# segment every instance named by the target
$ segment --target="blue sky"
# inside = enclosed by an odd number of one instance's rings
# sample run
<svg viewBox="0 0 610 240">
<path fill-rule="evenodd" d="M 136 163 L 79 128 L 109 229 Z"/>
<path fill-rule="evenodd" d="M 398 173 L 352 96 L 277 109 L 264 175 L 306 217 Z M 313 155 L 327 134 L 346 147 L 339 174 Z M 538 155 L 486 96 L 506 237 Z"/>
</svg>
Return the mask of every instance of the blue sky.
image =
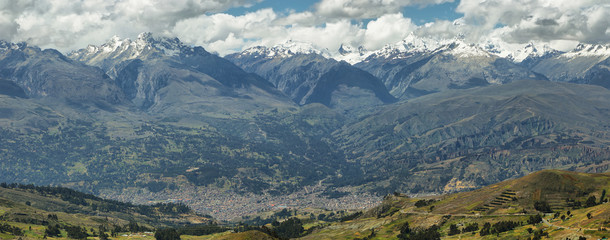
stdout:
<svg viewBox="0 0 610 240">
<path fill-rule="evenodd" d="M 250 12 L 265 8 L 271 8 L 278 12 L 283 12 L 293 10 L 298 12 L 302 12 L 310 9 L 317 1 L 315 0 L 264 0 L 263 2 L 257 3 L 250 7 L 240 7 L 229 9 L 226 13 L 233 15 L 242 15 L 246 13 L 246 12 Z"/>
<path fill-rule="evenodd" d="M 454 2 L 450 2 L 436 5 L 429 5 L 424 7 L 414 6 L 405 7 L 402 12 L 405 17 L 409 17 L 418 25 L 429 22 L 433 22 L 436 20 L 448 20 L 452 21 L 459 18 L 463 17 L 464 15 L 456 12 L 456 9 L 459 4 L 459 1 Z"/>
<path fill-rule="evenodd" d="M 423 6 L 411 6 L 403 7 L 402 12 L 404 16 L 412 19 L 414 23 L 419 25 L 437 20 L 449 20 L 451 21 L 463 17 L 463 14 L 456 12 L 456 9 L 459 4 L 459 0 L 452 2 L 448 2 L 434 5 L 434 4 Z M 266 8 L 271 8 L 275 11 L 281 13 L 285 13 L 290 11 L 301 12 L 313 10 L 313 7 L 319 0 L 263 0 L 262 2 L 254 4 L 253 6 L 247 7 L 240 7 L 232 8 L 224 12 L 233 15 L 240 15 Z M 373 19 L 365 19 L 362 21 L 367 22 Z"/>
</svg>

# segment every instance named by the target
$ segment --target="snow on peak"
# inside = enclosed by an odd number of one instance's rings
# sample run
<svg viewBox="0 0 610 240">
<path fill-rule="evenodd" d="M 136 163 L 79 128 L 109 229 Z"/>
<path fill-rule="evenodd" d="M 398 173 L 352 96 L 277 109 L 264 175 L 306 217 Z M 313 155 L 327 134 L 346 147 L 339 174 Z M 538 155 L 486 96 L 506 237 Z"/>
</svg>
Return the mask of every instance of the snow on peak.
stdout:
<svg viewBox="0 0 610 240">
<path fill-rule="evenodd" d="M 368 51 L 362 46 L 361 46 L 357 48 L 351 45 L 347 44 L 341 44 L 337 52 L 338 53 L 331 57 L 338 61 L 345 61 L 351 64 L 354 64 L 362 61 L 372 53 Z"/>
<path fill-rule="evenodd" d="M 590 56 L 610 56 L 610 44 L 603 45 L 599 44 L 585 44 L 581 43 L 573 50 L 563 55 L 563 56 L 568 57 Z"/>
<path fill-rule="evenodd" d="M 548 44 L 544 44 L 541 46 L 536 46 L 540 44 L 530 43 L 521 48 L 517 50 L 510 54 L 510 55 L 506 57 L 514 62 L 520 63 L 529 58 L 539 58 L 549 54 L 559 53 L 560 52 L 552 48 Z"/>
<path fill-rule="evenodd" d="M 460 39 L 455 39 L 450 42 L 446 42 L 443 46 L 434 51 L 438 52 L 442 51 L 443 53 L 447 53 L 459 57 L 488 57 L 493 55 L 476 44 L 471 44 L 467 43 Z"/>
<path fill-rule="evenodd" d="M 101 46 L 101 51 L 105 53 L 110 53 L 115 51 L 119 48 L 125 43 L 125 44 L 129 44 L 129 39 L 122 40 L 117 36 L 115 35 L 106 43 Z M 89 48 L 90 50 L 92 49 L 90 48 Z M 98 49 L 97 49 L 95 50 L 100 50 Z"/>
<path fill-rule="evenodd" d="M 189 47 L 184 45 L 178 38 L 154 37 L 152 33 L 145 32 L 138 35 L 138 36 L 134 41 L 128 38 L 124 39 L 114 35 L 109 41 L 99 46 L 90 45 L 85 49 L 83 49 L 69 54 L 73 57 L 85 58 L 106 57 L 115 58 L 119 57 L 129 59 L 133 59 L 145 55 L 153 53 L 159 53 L 166 56 L 176 56 L 185 50 L 192 49 Z"/>
<path fill-rule="evenodd" d="M 1 40 L 0 41 L 0 52 L 2 52 L 10 50 L 22 50 L 26 48 L 27 46 L 28 45 L 24 42 L 18 43 L 14 43 Z"/>
<path fill-rule="evenodd" d="M 309 43 L 294 41 L 290 40 L 286 42 L 272 47 L 257 46 L 249 48 L 243 51 L 242 54 L 255 55 L 260 57 L 271 58 L 288 58 L 296 55 L 303 54 L 319 54 L 329 59 L 330 55 L 327 50 L 320 50 L 316 48 L 313 44 Z"/>
<path fill-rule="evenodd" d="M 419 53 L 430 52 L 434 50 L 444 44 L 441 41 L 423 37 L 419 37 L 411 33 L 406 38 L 399 42 L 392 44 L 387 45 L 381 49 L 369 54 L 378 58 L 404 58 L 409 56 L 414 53 Z"/>
<path fill-rule="evenodd" d="M 467 44 L 462 38 L 446 39 L 435 39 L 424 37 L 420 37 L 410 33 L 405 39 L 395 44 L 387 45 L 383 48 L 374 52 L 370 55 L 380 58 L 392 58 L 397 59 L 410 57 L 414 54 L 423 53 L 433 53 L 433 52 L 453 55 L 459 57 L 490 56 L 491 54 L 476 44 Z"/>
</svg>

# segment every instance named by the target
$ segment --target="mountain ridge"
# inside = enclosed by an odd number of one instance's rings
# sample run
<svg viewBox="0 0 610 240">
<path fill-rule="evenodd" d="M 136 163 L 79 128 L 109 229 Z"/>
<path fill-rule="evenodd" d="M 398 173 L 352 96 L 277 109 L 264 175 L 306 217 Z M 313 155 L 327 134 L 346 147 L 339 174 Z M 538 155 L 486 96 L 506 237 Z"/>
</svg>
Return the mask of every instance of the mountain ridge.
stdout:
<svg viewBox="0 0 610 240">
<path fill-rule="evenodd" d="M 69 57 L 87 64 L 101 67 L 113 78 L 130 100 L 143 110 L 169 114 L 179 114 L 179 111 L 174 111 L 170 108 L 180 108 L 179 103 L 185 101 L 189 103 L 184 112 L 196 113 L 198 108 L 213 112 L 220 110 L 224 114 L 233 114 L 240 111 L 255 111 L 270 108 L 288 108 L 293 106 L 286 97 L 265 80 L 256 75 L 247 73 L 228 61 L 206 51 L 201 47 L 193 47 L 187 46 L 176 38 L 155 37 L 150 33 L 141 33 L 136 40 L 113 38 L 107 43 L 100 46 L 93 46 L 73 52 Z M 233 104 L 236 99 L 243 99 L 242 104 Z M 218 109 L 218 105 L 225 105 L 225 110 Z"/>
<path fill-rule="evenodd" d="M 358 105 L 347 107 L 348 101 L 337 100 L 341 95 L 356 96 L 362 96 L 361 105 L 379 105 L 396 101 L 393 97 L 389 95 L 380 80 L 368 73 L 356 68 L 345 62 L 339 62 L 314 52 L 283 55 L 284 49 L 256 47 L 244 52 L 225 56 L 230 60 L 242 67 L 247 71 L 258 74 L 266 78 L 279 89 L 291 97 L 297 104 L 302 105 L 317 102 L 330 107 L 347 108 L 358 108 Z M 342 90 L 341 85 L 345 86 Z"/>
</svg>

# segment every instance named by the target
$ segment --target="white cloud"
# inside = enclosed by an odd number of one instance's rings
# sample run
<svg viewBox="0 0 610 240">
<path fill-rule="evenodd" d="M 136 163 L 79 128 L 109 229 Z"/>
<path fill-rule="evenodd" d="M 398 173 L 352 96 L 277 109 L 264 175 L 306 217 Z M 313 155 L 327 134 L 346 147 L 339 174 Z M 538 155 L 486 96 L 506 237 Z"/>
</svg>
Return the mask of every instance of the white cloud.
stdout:
<svg viewBox="0 0 610 240">
<path fill-rule="evenodd" d="M 265 38 L 271 39 L 275 36 L 285 36 L 285 29 L 279 26 L 274 26 L 273 22 L 279 17 L 270 9 L 263 9 L 258 11 L 239 16 L 234 16 L 222 13 L 210 15 L 203 15 L 196 18 L 187 19 L 177 22 L 175 26 L 170 30 L 171 34 L 176 36 L 183 41 L 193 44 L 205 46 L 208 50 L 224 54 L 240 49 L 239 42 L 243 46 L 250 42 Z"/>
<path fill-rule="evenodd" d="M 27 41 L 32 44 L 67 51 L 84 47 L 88 44 L 101 44 L 114 35 L 133 38 L 145 30 L 159 35 L 174 36 L 189 44 L 200 45 L 213 52 L 217 52 L 223 55 L 255 45 L 271 46 L 290 40 L 309 42 L 318 47 L 336 51 L 342 43 L 365 47 L 370 50 L 376 50 L 387 44 L 398 42 L 412 32 L 418 35 L 436 38 L 452 38 L 459 35 L 472 42 L 482 41 L 488 38 L 500 39 L 514 43 L 522 43 L 531 41 L 548 42 L 565 47 L 579 41 L 594 43 L 610 43 L 610 4 L 605 0 L 461 0 L 457 11 L 463 13 L 464 17 L 455 21 L 438 20 L 418 26 L 400 12 L 406 6 L 421 6 L 455 1 L 451 0 L 321 0 L 309 11 L 300 12 L 290 11 L 276 12 L 271 9 L 263 9 L 237 16 L 221 13 L 226 9 L 236 6 L 245 6 L 263 0 L 88 0 L 84 1 L 62 0 L 0 0 L 0 38 L 12 41 Z M 373 19 L 365 25 L 361 19 Z"/>
<path fill-rule="evenodd" d="M 337 50 L 342 43 L 351 42 L 362 43 L 365 30 L 360 25 L 356 25 L 347 20 L 342 20 L 318 25 L 305 21 L 302 16 L 307 16 L 307 13 L 296 13 L 297 17 L 293 15 L 285 16 L 278 16 L 272 9 L 264 9 L 239 16 L 233 16 L 226 14 L 217 14 L 189 19 L 177 23 L 171 32 L 184 41 L 203 46 L 207 49 L 223 55 L 240 50 L 238 42 L 243 43 L 242 48 L 258 45 L 271 46 L 291 40 L 313 43 L 316 47 Z"/>
<path fill-rule="evenodd" d="M 404 17 L 400 12 L 396 14 L 388 14 L 381 17 L 368 23 L 366 29 L 364 43 L 364 47 L 368 49 L 380 49 L 386 44 L 400 41 L 406 37 L 410 33 L 417 29 L 417 25 L 413 24 L 410 19 Z"/>
<path fill-rule="evenodd" d="M 234 6 L 245 6 L 260 0 L 176 0 L 172 1 L 158 0 L 90 0 L 84 1 L 62 0 L 0 0 L 0 29 L 3 39 L 11 41 L 24 41 L 44 47 L 53 47 L 62 50 L 69 50 L 78 45 L 85 46 L 89 43 L 98 43 L 116 34 L 121 35 L 134 36 L 143 31 L 148 31 L 169 34 L 169 30 L 179 21 L 215 12 L 219 12 Z"/>
<path fill-rule="evenodd" d="M 433 4 L 438 4 L 446 2 L 453 2 L 453 0 L 323 0 L 316 4 L 315 8 L 318 14 L 327 18 L 337 18 L 344 19 L 342 18 L 355 19 L 376 18 L 388 14 L 401 12 L 402 8 L 406 6 L 417 5 L 423 6 Z"/>
<path fill-rule="evenodd" d="M 607 33 L 610 25 L 610 3 L 606 0 L 483 0 L 462 0 L 456 11 L 463 13 L 466 24 L 479 28 L 477 34 L 481 37 L 490 32 L 496 32 L 493 34 L 502 34 L 505 40 L 515 42 L 526 42 L 534 40 L 544 41 L 569 40 L 593 43 L 610 42 L 610 34 Z M 498 25 L 505 26 L 497 29 Z"/>
<path fill-rule="evenodd" d="M 332 23 L 327 23 L 323 26 L 303 27 L 295 27 L 287 29 L 289 38 L 296 41 L 311 42 L 316 46 L 327 49 L 331 51 L 338 50 L 342 43 L 361 43 L 364 31 L 361 26 L 352 24 L 349 20 L 342 20 Z"/>
</svg>

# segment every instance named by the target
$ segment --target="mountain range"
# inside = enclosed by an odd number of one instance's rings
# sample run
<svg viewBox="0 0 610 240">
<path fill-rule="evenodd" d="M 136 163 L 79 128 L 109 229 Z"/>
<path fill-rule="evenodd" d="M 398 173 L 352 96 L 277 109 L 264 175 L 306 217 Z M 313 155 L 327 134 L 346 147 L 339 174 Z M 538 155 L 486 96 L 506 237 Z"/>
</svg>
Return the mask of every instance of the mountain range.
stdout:
<svg viewBox="0 0 610 240">
<path fill-rule="evenodd" d="M 257 47 L 245 50 L 241 53 L 229 55 L 225 57 L 247 71 L 255 73 L 267 79 L 299 105 L 314 103 L 320 103 L 332 108 L 340 108 L 344 109 L 357 108 L 365 106 L 376 106 L 394 102 L 395 98 L 389 94 L 382 82 L 376 77 L 345 62 L 340 62 L 324 57 L 321 52 L 312 51 L 305 52 L 312 47 L 298 47 L 296 43 L 291 43 L 287 46 L 280 45 L 270 49 L 262 47 Z"/>
<path fill-rule="evenodd" d="M 70 53 L 70 58 L 88 65 L 99 67 L 114 80 L 126 98 L 138 108 L 150 112 L 165 112 L 172 115 L 199 115 L 206 112 L 223 112 L 230 114 L 237 112 L 243 113 L 258 109 L 276 107 L 283 108 L 292 107 L 291 103 L 267 81 L 256 75 L 247 73 L 227 60 L 207 52 L 201 47 L 193 47 L 187 46 L 175 38 L 155 38 L 149 33 L 142 33 L 134 40 L 114 38 L 109 42 L 100 46 L 93 46 Z"/>
<path fill-rule="evenodd" d="M 529 79 L 592 84 L 607 87 L 607 62 L 610 45 L 579 44 L 573 51 L 561 52 L 543 44 L 530 43 L 519 49 L 515 49 L 504 46 L 506 44 L 489 42 L 480 44 L 467 43 L 460 38 L 448 39 L 435 39 L 410 35 L 403 40 L 394 44 L 387 45 L 380 50 L 368 51 L 363 47 L 343 45 L 336 51 L 315 48 L 312 44 L 302 44 L 297 48 L 280 45 L 266 50 L 273 51 L 278 48 L 295 53 L 314 54 L 339 61 L 345 61 L 378 77 L 394 97 L 401 99 L 407 99 L 450 89 L 459 89 L 490 85 L 504 84 L 512 81 Z M 253 50 L 249 49 L 238 54 L 249 54 Z M 278 55 L 274 57 L 285 59 L 288 56 Z"/>
<path fill-rule="evenodd" d="M 352 196 L 366 197 L 398 191 L 411 194 L 447 193 L 477 188 L 544 169 L 553 168 L 605 173 L 610 165 L 610 99 L 607 46 L 582 44 L 573 51 L 564 53 L 533 44 L 511 55 L 494 46 L 469 44 L 460 39 L 438 41 L 411 36 L 397 44 L 372 53 L 361 47 L 342 46 L 339 56 L 295 41 L 273 47 L 256 47 L 224 57 L 210 53 L 201 47 L 188 45 L 175 38 L 158 37 L 144 32 L 135 40 L 115 38 L 99 46 L 89 46 L 66 55 L 52 49 L 45 50 L 23 43 L 0 42 L 0 181 L 9 182 L 62 185 L 110 198 L 141 203 L 179 198 L 195 210 L 211 214 L 223 220 L 268 208 L 271 203 L 340 208 L 364 202 Z"/>
</svg>

